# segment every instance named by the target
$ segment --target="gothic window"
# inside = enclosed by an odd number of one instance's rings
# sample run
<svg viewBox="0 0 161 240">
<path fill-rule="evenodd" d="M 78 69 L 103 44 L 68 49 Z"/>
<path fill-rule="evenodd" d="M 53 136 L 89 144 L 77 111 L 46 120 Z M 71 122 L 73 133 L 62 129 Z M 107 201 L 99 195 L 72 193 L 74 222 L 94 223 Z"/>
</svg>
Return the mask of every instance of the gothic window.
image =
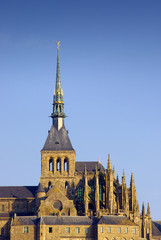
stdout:
<svg viewBox="0 0 161 240">
<path fill-rule="evenodd" d="M 52 186 L 51 187 L 51 182 L 49 182 L 48 185 L 48 189 L 50 190 Z"/>
<path fill-rule="evenodd" d="M 17 207 L 17 211 L 19 214 L 20 210 L 20 205 L 18 203 Z"/>
<path fill-rule="evenodd" d="M 49 171 L 53 171 L 53 158 L 50 158 L 49 163 Z"/>
<path fill-rule="evenodd" d="M 69 185 L 69 184 L 66 180 L 65 184 L 65 188 L 68 189 Z"/>
<path fill-rule="evenodd" d="M 78 201 L 83 201 L 84 191 L 84 190 L 83 186 L 78 186 L 77 191 L 77 195 Z"/>
<path fill-rule="evenodd" d="M 61 171 L 61 159 L 59 157 L 57 160 L 57 171 Z"/>
<path fill-rule="evenodd" d="M 61 112 L 61 106 L 59 106 L 59 112 Z"/>
<path fill-rule="evenodd" d="M 99 191 L 100 201 L 104 200 L 102 198 L 102 185 L 100 183 L 99 187 Z"/>
<path fill-rule="evenodd" d="M 2 212 L 4 212 L 5 208 L 3 204 L 2 207 Z"/>
<path fill-rule="evenodd" d="M 64 171 L 68 171 L 68 158 L 65 158 L 64 161 Z"/>
</svg>

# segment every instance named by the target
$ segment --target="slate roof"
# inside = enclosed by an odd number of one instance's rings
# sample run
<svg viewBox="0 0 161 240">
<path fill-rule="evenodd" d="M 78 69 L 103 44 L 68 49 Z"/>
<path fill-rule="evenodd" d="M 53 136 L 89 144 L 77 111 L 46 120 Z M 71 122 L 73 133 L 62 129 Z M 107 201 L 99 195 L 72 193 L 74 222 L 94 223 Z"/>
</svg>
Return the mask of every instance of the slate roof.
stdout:
<svg viewBox="0 0 161 240">
<path fill-rule="evenodd" d="M 105 169 L 102 164 L 96 161 L 90 161 L 86 162 L 75 162 L 75 171 L 78 172 L 84 172 L 85 168 L 86 165 L 86 170 L 90 172 L 95 172 L 96 167 L 97 165 L 97 169 L 100 171 L 105 171 Z"/>
<path fill-rule="evenodd" d="M 53 124 L 48 134 L 48 136 L 45 143 L 43 148 L 42 151 L 57 151 L 68 150 L 74 150 L 72 146 L 69 138 L 68 133 L 64 126 L 59 130 L 57 130 Z"/>
<path fill-rule="evenodd" d="M 37 224 L 38 218 L 37 220 L 37 216 L 23 216 L 19 217 L 16 217 L 13 222 L 12 225 L 14 226 L 16 226 L 19 225 L 17 226 L 22 225 L 33 225 Z"/>
<path fill-rule="evenodd" d="M 152 236 L 161 236 L 161 221 L 152 221 Z"/>
<path fill-rule="evenodd" d="M 36 189 L 37 191 L 37 186 L 0 186 L 0 198 L 30 198 L 35 197 Z"/>
<path fill-rule="evenodd" d="M 40 182 L 37 188 L 36 193 L 41 192 L 45 192 L 45 191 L 41 183 Z"/>
<path fill-rule="evenodd" d="M 49 225 L 92 225 L 93 222 L 92 221 L 89 217 L 83 216 L 65 216 L 61 217 L 53 216 L 44 216 L 46 217 L 41 217 L 40 221 L 44 223 L 42 224 Z"/>
<path fill-rule="evenodd" d="M 122 216 L 102 216 L 99 221 L 98 224 L 102 224 L 117 225 L 125 225 L 138 226 L 137 224 L 131 221 L 126 217 Z"/>
</svg>

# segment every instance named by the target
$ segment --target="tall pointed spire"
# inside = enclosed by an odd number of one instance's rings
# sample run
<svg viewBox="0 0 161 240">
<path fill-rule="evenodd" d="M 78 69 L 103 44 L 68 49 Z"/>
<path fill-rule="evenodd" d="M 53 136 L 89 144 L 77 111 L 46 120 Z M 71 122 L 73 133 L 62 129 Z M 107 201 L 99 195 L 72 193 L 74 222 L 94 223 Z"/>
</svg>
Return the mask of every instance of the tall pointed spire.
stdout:
<svg viewBox="0 0 161 240">
<path fill-rule="evenodd" d="M 108 160 L 107 169 L 110 170 L 111 168 L 111 167 L 110 154 L 108 154 Z"/>
<path fill-rule="evenodd" d="M 60 73 L 59 60 L 59 51 L 60 41 L 55 43 L 57 43 L 57 63 L 56 80 L 56 86 L 54 91 L 53 104 L 53 114 L 52 112 L 51 116 L 53 119 L 53 124 L 58 130 L 62 127 L 64 123 L 63 118 L 65 117 L 64 110 L 63 92 L 62 88 L 61 87 Z"/>
<path fill-rule="evenodd" d="M 147 214 L 150 218 L 150 207 L 148 202 L 147 213 Z"/>
</svg>

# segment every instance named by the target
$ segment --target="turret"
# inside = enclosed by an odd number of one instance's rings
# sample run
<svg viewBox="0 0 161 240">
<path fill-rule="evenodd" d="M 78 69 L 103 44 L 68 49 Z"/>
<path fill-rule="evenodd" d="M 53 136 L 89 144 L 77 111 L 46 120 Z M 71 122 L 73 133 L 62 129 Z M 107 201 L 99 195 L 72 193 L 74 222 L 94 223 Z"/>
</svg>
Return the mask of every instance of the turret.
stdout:
<svg viewBox="0 0 161 240">
<path fill-rule="evenodd" d="M 84 181 L 85 181 L 84 190 L 84 200 L 85 212 L 85 216 L 89 215 L 88 214 L 88 184 L 87 173 L 86 166 L 85 166 Z"/>
<path fill-rule="evenodd" d="M 100 206 L 99 199 L 99 179 L 98 170 L 96 166 L 95 173 L 95 199 L 96 213 L 98 215 L 100 207 L 99 204 Z"/>
<path fill-rule="evenodd" d="M 113 179 L 114 179 L 113 175 L 113 171 L 111 167 L 110 154 L 108 154 L 108 160 L 106 174 L 106 207 L 109 211 L 111 215 L 113 211 L 113 204 L 114 200 L 113 195 Z"/>
<path fill-rule="evenodd" d="M 147 216 L 150 217 L 151 217 L 150 208 L 149 204 L 148 202 L 147 212 Z"/>
</svg>

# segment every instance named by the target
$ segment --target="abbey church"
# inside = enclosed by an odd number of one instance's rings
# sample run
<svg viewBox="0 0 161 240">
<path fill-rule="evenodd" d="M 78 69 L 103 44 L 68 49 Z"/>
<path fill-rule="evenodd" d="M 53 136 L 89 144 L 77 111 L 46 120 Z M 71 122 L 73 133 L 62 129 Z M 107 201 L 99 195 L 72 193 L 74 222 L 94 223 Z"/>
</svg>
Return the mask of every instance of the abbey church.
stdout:
<svg viewBox="0 0 161 240">
<path fill-rule="evenodd" d="M 130 184 L 126 184 L 125 172 L 123 171 L 121 183 L 115 175 L 115 171 L 111 165 L 110 154 L 108 157 L 106 169 L 99 161 L 91 162 L 79 162 L 75 161 L 76 154 L 74 150 L 64 123 L 65 116 L 64 109 L 63 92 L 60 79 L 59 58 L 59 42 L 57 45 L 57 60 L 56 83 L 53 99 L 52 124 L 45 143 L 41 151 L 41 170 L 40 183 L 36 186 L 22 186 L 0 187 L 0 240 L 98 240 L 136 240 L 145 239 L 149 240 L 156 239 L 161 240 L 161 222 L 152 222 L 149 203 L 145 210 L 144 203 L 140 212 L 133 175 L 131 174 Z"/>
</svg>

